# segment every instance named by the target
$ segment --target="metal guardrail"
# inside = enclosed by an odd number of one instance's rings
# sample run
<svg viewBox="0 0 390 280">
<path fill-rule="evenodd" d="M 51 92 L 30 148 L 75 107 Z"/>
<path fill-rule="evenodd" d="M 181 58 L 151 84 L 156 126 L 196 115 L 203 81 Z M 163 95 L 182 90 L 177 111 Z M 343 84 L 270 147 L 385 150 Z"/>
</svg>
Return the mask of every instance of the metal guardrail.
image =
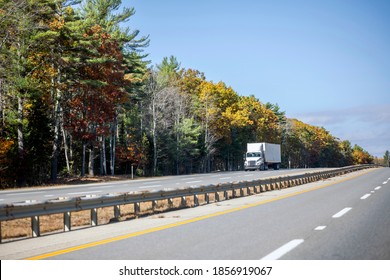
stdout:
<svg viewBox="0 0 390 280">
<path fill-rule="evenodd" d="M 25 218 L 31 218 L 32 237 L 36 237 L 40 236 L 40 227 L 39 216 L 64 213 L 64 231 L 71 231 L 71 213 L 83 210 L 91 210 L 91 226 L 98 226 L 98 221 L 97 208 L 114 207 L 114 214 L 115 218 L 120 217 L 120 205 L 134 204 L 134 213 L 139 212 L 140 207 L 140 203 L 148 202 L 152 202 L 154 210 L 158 200 L 168 200 L 168 204 L 172 206 L 172 199 L 177 198 L 181 198 L 181 204 L 185 206 L 187 197 L 193 196 L 194 202 L 194 206 L 199 206 L 198 195 L 205 195 L 205 203 L 210 203 L 209 194 L 215 193 L 215 202 L 229 199 L 228 191 L 230 191 L 233 197 L 243 197 L 246 189 L 246 195 L 250 195 L 272 190 L 292 187 L 315 181 L 321 180 L 372 167 L 372 165 L 361 165 L 357 166 L 351 166 L 328 171 L 314 172 L 298 175 L 277 177 L 238 182 L 215 184 L 202 186 L 160 190 L 122 193 L 107 194 L 102 196 L 90 195 L 72 198 L 60 198 L 44 201 L 28 201 L 4 205 L 0 205 L 0 222 Z M 2 242 L 1 236 L 1 223 L 0 226 L 0 242 Z M 240 195 L 235 194 L 239 189 Z"/>
</svg>

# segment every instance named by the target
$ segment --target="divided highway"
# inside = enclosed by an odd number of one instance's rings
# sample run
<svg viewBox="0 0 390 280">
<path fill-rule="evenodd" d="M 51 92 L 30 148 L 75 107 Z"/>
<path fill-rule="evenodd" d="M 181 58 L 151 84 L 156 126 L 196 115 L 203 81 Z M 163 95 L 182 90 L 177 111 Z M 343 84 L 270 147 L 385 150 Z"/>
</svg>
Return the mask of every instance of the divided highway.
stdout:
<svg viewBox="0 0 390 280">
<path fill-rule="evenodd" d="M 35 259 L 176 259 L 300 259 L 360 259 L 365 260 L 390 259 L 390 168 L 377 168 L 356 172 L 343 176 L 292 188 L 267 192 L 252 196 L 230 200 L 195 208 L 171 212 L 158 217 L 153 217 L 125 222 L 53 236 L 45 236 L 32 241 L 28 240 L 17 242 L 19 248 L 25 246 L 25 256 Z M 41 253 L 28 247 L 29 242 L 43 242 L 48 249 Z M 55 249 L 54 244 L 49 244 L 55 239 L 60 240 L 64 243 L 62 248 Z M 11 251 L 13 244 L 3 244 L 4 251 Z M 95 237 L 106 230 L 106 236 Z M 82 243 L 74 243 L 78 238 Z M 123 227 L 122 231 L 118 231 L 118 227 Z"/>
<path fill-rule="evenodd" d="M 232 172 L 222 172 L 214 173 L 159 177 L 133 180 L 117 181 L 67 186 L 49 187 L 30 189 L 0 191 L 0 204 L 8 204 L 30 200 L 44 201 L 61 197 L 77 197 L 96 194 L 97 195 L 103 195 L 109 193 L 122 193 L 136 191 L 161 190 L 165 188 L 174 188 L 190 186 L 196 186 L 247 180 L 253 180 L 261 178 L 294 174 L 301 174 L 313 171 L 319 171 L 331 169 L 329 168 L 317 169 L 301 169 L 260 171 L 246 172 L 242 171 Z"/>
</svg>

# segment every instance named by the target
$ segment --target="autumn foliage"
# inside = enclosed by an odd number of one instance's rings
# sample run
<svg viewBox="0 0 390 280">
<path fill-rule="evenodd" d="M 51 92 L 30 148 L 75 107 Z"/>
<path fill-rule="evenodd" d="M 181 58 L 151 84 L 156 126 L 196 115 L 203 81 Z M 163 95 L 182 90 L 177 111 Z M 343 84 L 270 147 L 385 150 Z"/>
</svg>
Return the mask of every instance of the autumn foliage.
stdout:
<svg viewBox="0 0 390 280">
<path fill-rule="evenodd" d="M 85 175 L 128 174 L 132 168 L 139 175 L 155 175 L 180 174 L 221 170 L 240 170 L 243 166 L 243 156 L 248 142 L 267 142 L 282 144 L 282 167 L 327 167 L 371 163 L 373 158 L 362 148 L 346 140 L 342 141 L 329 133 L 325 128 L 313 126 L 294 119 L 289 119 L 277 104 L 263 103 L 254 96 L 242 96 L 224 82 L 209 81 L 200 70 L 181 68 L 175 56 L 166 58 L 154 68 L 142 52 L 148 45 L 148 37 L 140 37 L 139 30 L 122 29 L 120 25 L 135 13 L 131 7 L 119 11 L 121 0 L 85 0 L 76 8 L 69 0 L 22 0 L 8 1 L 0 0 L 0 178 L 1 188 L 41 184 L 54 181 L 59 177 Z"/>
</svg>

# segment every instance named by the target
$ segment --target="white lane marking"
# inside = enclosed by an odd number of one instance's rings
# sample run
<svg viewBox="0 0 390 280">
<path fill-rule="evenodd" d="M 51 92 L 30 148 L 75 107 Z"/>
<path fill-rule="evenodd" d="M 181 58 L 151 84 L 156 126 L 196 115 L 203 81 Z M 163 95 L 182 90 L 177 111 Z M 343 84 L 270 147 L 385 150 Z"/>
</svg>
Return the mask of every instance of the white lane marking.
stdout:
<svg viewBox="0 0 390 280">
<path fill-rule="evenodd" d="M 244 175 L 244 177 L 252 177 L 253 175 L 254 174 L 250 174 L 248 175 Z"/>
<path fill-rule="evenodd" d="M 383 184 L 387 184 L 388 181 L 384 181 Z"/>
<path fill-rule="evenodd" d="M 366 199 L 370 196 L 372 195 L 370 194 L 366 194 L 359 199 L 363 200 Z"/>
<path fill-rule="evenodd" d="M 233 177 L 222 177 L 224 178 L 219 178 L 222 180 L 231 179 Z"/>
<path fill-rule="evenodd" d="M 294 239 L 282 246 L 277 249 L 264 257 L 260 260 L 276 260 L 280 258 L 304 242 L 304 240 L 302 239 Z"/>
<path fill-rule="evenodd" d="M 320 231 L 325 229 L 327 226 L 319 226 L 314 229 L 315 230 Z"/>
<path fill-rule="evenodd" d="M 141 183 L 144 185 L 149 184 L 151 183 L 149 182 L 154 180 L 150 180 L 147 182 Z M 160 181 L 156 181 L 153 183 L 160 183 Z"/>
<path fill-rule="evenodd" d="M 44 191 L 39 191 L 41 192 L 37 191 L 39 192 L 28 192 L 18 193 L 4 194 L 7 196 L 14 196 L 27 195 L 36 194 L 47 193 Z"/>
<path fill-rule="evenodd" d="M 371 193 L 375 193 L 375 191 L 371 191 Z"/>
<path fill-rule="evenodd" d="M 149 185 L 147 186 L 139 187 L 139 189 L 153 188 L 156 187 L 160 187 L 163 185 Z"/>
<path fill-rule="evenodd" d="M 197 178 L 195 177 L 189 177 L 191 178 L 186 178 L 180 180 L 192 180 Z"/>
<path fill-rule="evenodd" d="M 199 180 L 197 181 L 192 181 L 184 182 L 188 184 L 193 183 L 198 183 L 203 181 Z"/>
<path fill-rule="evenodd" d="M 44 195 L 44 197 L 53 197 L 55 195 Z"/>
<path fill-rule="evenodd" d="M 381 186 L 379 186 L 374 189 L 377 190 L 381 189 Z"/>
<path fill-rule="evenodd" d="M 346 207 L 348 208 L 345 208 L 334 215 L 333 214 L 332 218 L 339 218 L 351 210 L 353 208 Z"/>
<path fill-rule="evenodd" d="M 68 195 L 72 195 L 87 194 L 96 193 L 100 193 L 103 191 L 87 191 L 85 192 L 80 192 L 68 193 Z"/>
<path fill-rule="evenodd" d="M 90 187 L 87 189 L 99 189 L 112 188 L 112 186 L 99 186 L 95 187 Z"/>
</svg>

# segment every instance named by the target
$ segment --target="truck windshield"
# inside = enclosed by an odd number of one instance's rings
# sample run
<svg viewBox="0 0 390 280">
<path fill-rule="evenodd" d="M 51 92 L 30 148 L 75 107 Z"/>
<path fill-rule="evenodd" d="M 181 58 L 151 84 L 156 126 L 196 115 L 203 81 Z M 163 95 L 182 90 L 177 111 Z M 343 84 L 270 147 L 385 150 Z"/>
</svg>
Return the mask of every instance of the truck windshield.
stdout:
<svg viewBox="0 0 390 280">
<path fill-rule="evenodd" d="M 261 153 L 259 152 L 248 152 L 246 155 L 246 157 L 249 157 L 247 158 L 252 157 L 261 157 Z"/>
</svg>

